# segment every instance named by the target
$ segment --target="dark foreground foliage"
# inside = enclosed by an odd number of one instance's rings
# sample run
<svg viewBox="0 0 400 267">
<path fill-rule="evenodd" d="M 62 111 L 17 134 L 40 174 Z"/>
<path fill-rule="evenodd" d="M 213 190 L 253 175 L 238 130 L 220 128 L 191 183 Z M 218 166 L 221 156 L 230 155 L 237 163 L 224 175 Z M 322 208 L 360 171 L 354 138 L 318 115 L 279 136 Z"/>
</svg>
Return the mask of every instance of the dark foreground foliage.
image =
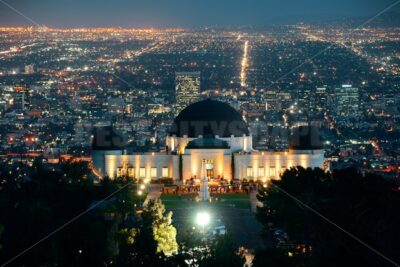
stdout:
<svg viewBox="0 0 400 267">
<path fill-rule="evenodd" d="M 272 182 L 269 187 L 260 191 L 257 198 L 264 203 L 264 207 L 258 209 L 257 217 L 264 226 L 264 233 L 269 235 L 278 229 L 283 229 L 288 235 L 288 240 L 277 245 L 275 249 L 257 252 L 254 266 L 393 266 L 394 264 L 355 239 L 355 237 L 364 242 L 392 261 L 400 263 L 399 245 L 400 231 L 400 193 L 395 183 L 379 176 L 370 174 L 364 175 L 354 169 L 339 170 L 327 173 L 319 169 L 306 169 L 300 167 L 290 169 L 284 173 L 281 180 Z"/>
</svg>

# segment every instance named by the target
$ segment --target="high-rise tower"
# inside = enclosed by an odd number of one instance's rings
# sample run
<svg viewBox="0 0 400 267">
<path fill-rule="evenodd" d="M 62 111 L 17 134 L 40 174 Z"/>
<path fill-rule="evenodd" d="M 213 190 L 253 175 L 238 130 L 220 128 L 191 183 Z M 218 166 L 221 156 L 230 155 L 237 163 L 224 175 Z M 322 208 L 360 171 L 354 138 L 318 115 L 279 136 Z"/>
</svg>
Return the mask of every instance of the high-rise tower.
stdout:
<svg viewBox="0 0 400 267">
<path fill-rule="evenodd" d="M 200 72 L 176 72 L 175 77 L 175 85 L 176 107 L 176 112 L 179 112 L 191 104 L 198 101 L 200 96 Z"/>
</svg>

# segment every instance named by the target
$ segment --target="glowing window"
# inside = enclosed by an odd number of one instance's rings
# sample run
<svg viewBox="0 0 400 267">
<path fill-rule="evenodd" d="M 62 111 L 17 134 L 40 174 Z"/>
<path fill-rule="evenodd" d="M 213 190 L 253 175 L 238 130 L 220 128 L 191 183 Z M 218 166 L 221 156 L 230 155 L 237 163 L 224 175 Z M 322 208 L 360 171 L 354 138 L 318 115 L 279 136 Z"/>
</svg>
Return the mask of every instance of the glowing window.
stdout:
<svg viewBox="0 0 400 267">
<path fill-rule="evenodd" d="M 142 166 L 139 170 L 139 177 L 141 178 L 145 178 L 146 176 L 146 169 L 143 167 Z"/>
<path fill-rule="evenodd" d="M 118 169 L 117 167 L 117 177 L 121 177 L 123 174 L 123 170 L 120 166 Z"/>
<path fill-rule="evenodd" d="M 151 169 L 151 173 L 150 173 L 152 178 L 158 177 L 157 176 L 157 168 L 156 167 L 152 167 Z"/>
<path fill-rule="evenodd" d="M 168 167 L 163 167 L 162 170 L 162 177 L 168 177 L 169 175 Z"/>
<path fill-rule="evenodd" d="M 128 170 L 128 176 L 131 177 L 135 177 L 135 169 L 133 167 L 129 167 Z"/>
<path fill-rule="evenodd" d="M 265 175 L 265 171 L 264 167 L 259 167 L 258 170 L 258 176 L 260 177 L 264 177 Z"/>
<path fill-rule="evenodd" d="M 275 167 L 270 167 L 270 175 L 271 177 L 275 177 L 276 175 L 276 171 Z"/>
<path fill-rule="evenodd" d="M 249 177 L 253 177 L 253 169 L 250 165 L 248 168 L 247 166 L 247 174 L 246 172 L 247 175 L 245 176 Z"/>
</svg>

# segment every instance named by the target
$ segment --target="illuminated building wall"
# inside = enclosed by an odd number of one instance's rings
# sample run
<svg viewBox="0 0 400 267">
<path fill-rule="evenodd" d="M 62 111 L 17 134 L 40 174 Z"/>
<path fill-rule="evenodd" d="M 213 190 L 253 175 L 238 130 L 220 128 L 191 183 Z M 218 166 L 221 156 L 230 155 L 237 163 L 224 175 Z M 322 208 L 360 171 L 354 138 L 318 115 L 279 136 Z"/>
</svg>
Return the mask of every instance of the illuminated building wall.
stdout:
<svg viewBox="0 0 400 267">
<path fill-rule="evenodd" d="M 324 150 L 304 150 L 300 151 L 292 150 L 288 152 L 261 152 L 255 151 L 251 153 L 234 153 L 235 179 L 259 180 L 278 179 L 283 172 L 290 167 L 301 166 L 305 168 L 312 167 L 317 167 L 322 168 L 324 161 Z M 127 155 L 104 155 L 105 159 L 105 174 L 111 178 L 119 176 L 129 176 L 133 178 L 139 178 L 143 179 L 147 178 L 154 179 L 164 178 L 166 173 L 175 180 L 179 180 L 179 155 L 156 153 L 149 154 Z M 201 163 L 203 159 L 209 160 L 213 167 L 213 178 L 220 178 L 231 179 L 232 175 L 232 155 L 230 149 L 187 149 L 182 156 L 182 169 L 183 179 L 197 178 L 201 177 Z"/>
<path fill-rule="evenodd" d="M 309 167 L 313 168 L 317 167 L 322 168 L 324 161 L 324 150 L 317 150 L 297 151 L 293 150 L 288 152 L 255 152 L 250 154 L 244 153 L 239 153 L 234 155 L 235 163 L 235 178 L 253 180 L 276 179 L 287 169 L 291 167 L 301 166 L 305 168 Z"/>
<path fill-rule="evenodd" d="M 178 155 L 173 155 L 149 153 L 150 154 L 124 155 L 105 155 L 105 165 L 106 175 L 113 179 L 119 176 L 128 176 L 132 178 L 137 178 L 144 179 L 148 178 L 153 179 L 173 177 L 177 179 L 179 176 L 179 168 L 176 167 Z M 165 174 L 169 174 L 166 177 Z"/>
<path fill-rule="evenodd" d="M 230 179 L 232 175 L 231 170 L 231 154 L 229 149 L 188 149 L 185 151 L 185 155 L 183 155 L 183 175 L 184 179 L 195 178 L 201 178 L 201 167 L 203 159 L 209 161 L 213 168 L 213 178 L 221 178 Z"/>
</svg>

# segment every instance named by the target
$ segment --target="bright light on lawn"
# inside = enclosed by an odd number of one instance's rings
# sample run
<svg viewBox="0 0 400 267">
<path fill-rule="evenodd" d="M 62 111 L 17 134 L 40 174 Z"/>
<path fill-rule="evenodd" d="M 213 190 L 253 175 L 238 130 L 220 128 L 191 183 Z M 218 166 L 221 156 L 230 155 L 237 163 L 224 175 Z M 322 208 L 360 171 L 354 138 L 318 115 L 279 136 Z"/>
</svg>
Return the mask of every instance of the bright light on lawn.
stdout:
<svg viewBox="0 0 400 267">
<path fill-rule="evenodd" d="M 196 216 L 196 223 L 201 226 L 205 226 L 209 224 L 210 220 L 210 215 L 206 212 L 199 212 Z"/>
</svg>

